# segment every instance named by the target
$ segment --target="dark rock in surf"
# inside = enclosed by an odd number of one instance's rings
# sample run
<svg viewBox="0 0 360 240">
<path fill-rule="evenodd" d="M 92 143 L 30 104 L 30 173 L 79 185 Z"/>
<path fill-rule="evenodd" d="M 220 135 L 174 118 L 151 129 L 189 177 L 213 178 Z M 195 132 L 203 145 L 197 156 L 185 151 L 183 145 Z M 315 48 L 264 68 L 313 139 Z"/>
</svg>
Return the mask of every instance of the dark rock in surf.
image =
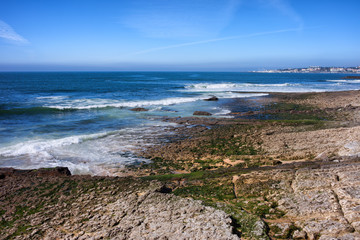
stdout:
<svg viewBox="0 0 360 240">
<path fill-rule="evenodd" d="M 69 176 L 72 174 L 71 173 L 67 167 L 56 167 L 54 168 L 44 168 L 27 170 L 23 170 L 11 168 L 0 168 L 0 179 L 3 179 L 7 177 L 18 176 L 49 176 L 53 177 L 64 176 Z"/>
<path fill-rule="evenodd" d="M 213 96 L 207 99 L 204 99 L 204 101 L 218 101 L 218 98 L 215 96 Z"/>
<path fill-rule="evenodd" d="M 129 110 L 139 112 L 150 111 L 148 109 L 142 108 L 134 108 Z"/>
<path fill-rule="evenodd" d="M 202 111 L 196 111 L 192 114 L 194 115 L 205 116 L 211 116 L 212 114 L 208 112 Z"/>
<path fill-rule="evenodd" d="M 360 79 L 360 76 L 346 76 L 341 79 Z"/>
</svg>

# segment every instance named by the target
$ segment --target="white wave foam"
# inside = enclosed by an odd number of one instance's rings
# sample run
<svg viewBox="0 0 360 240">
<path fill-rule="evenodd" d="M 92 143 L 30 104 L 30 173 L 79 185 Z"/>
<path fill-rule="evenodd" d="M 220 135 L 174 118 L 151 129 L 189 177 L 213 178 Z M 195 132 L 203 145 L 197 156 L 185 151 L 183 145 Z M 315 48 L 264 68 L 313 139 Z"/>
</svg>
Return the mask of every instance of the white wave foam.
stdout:
<svg viewBox="0 0 360 240">
<path fill-rule="evenodd" d="M 159 128 L 163 129 L 172 125 L 161 122 L 156 126 L 149 126 L 145 125 L 138 128 L 128 128 L 116 131 L 94 134 L 73 136 L 57 139 L 39 139 L 23 142 L 0 148 L 0 166 L 26 169 L 61 166 L 68 167 L 73 174 L 113 175 L 121 168 L 125 165 L 143 162 L 148 162 L 148 160 L 138 157 L 133 153 L 137 150 L 147 145 L 157 144 L 160 132 Z"/>
<path fill-rule="evenodd" d="M 40 97 L 36 97 L 36 99 L 41 100 L 46 100 L 55 101 L 62 100 L 68 98 L 68 96 L 42 96 Z"/>
<path fill-rule="evenodd" d="M 216 97 L 221 98 L 244 98 L 257 97 L 266 96 L 269 94 L 265 93 L 249 93 L 231 92 L 219 92 L 221 93 L 216 93 Z"/>
<path fill-rule="evenodd" d="M 212 93 L 233 91 L 240 92 L 266 92 L 264 93 L 271 92 L 317 92 L 326 91 L 326 88 L 320 89 L 322 88 L 317 89 L 312 85 L 307 86 L 303 84 L 297 83 L 290 83 L 268 84 L 242 83 L 219 83 L 215 84 L 211 83 L 200 83 L 196 84 L 192 84 L 186 85 L 184 90 L 179 91 L 192 92 L 214 92 Z"/>
<path fill-rule="evenodd" d="M 244 88 L 255 87 L 282 87 L 297 86 L 301 86 L 301 84 L 292 84 L 288 83 L 278 84 L 264 84 L 244 83 L 237 83 L 239 84 L 231 83 L 220 83 L 216 84 L 208 83 L 199 83 L 197 84 L 193 84 L 187 85 L 186 84 L 185 89 L 191 90 L 208 91 L 226 91 L 243 90 Z"/>
<path fill-rule="evenodd" d="M 342 83 L 360 83 L 360 80 L 346 80 L 343 79 L 339 80 L 327 80 L 327 82 L 331 82 Z"/>
<path fill-rule="evenodd" d="M 98 134 L 85 135 L 73 136 L 59 139 L 45 140 L 46 139 L 27 141 L 28 142 L 23 142 L 13 145 L 9 147 L 1 148 L 0 151 L 0 156 L 4 156 L 6 157 L 13 156 L 28 155 L 35 154 L 47 158 L 53 158 L 46 150 L 53 148 L 62 147 L 74 144 L 78 144 L 84 141 L 98 138 L 103 137 L 110 133 L 100 133 Z"/>
<path fill-rule="evenodd" d="M 157 100 L 139 101 L 122 101 L 110 99 L 87 99 L 65 100 L 55 104 L 45 104 L 44 107 L 59 109 L 86 109 L 103 108 L 110 107 L 123 108 L 127 107 L 131 108 L 136 107 L 149 107 L 154 106 L 156 107 L 173 105 L 177 104 L 193 102 L 206 99 L 210 97 L 208 94 L 203 94 L 198 96 L 192 97 L 183 97 L 169 98 Z M 228 92 L 223 93 L 218 93 L 217 96 L 219 98 L 241 98 L 248 97 L 263 96 L 267 94 L 247 94 Z"/>
<path fill-rule="evenodd" d="M 219 112 L 215 113 L 214 114 L 214 115 L 221 116 L 226 115 L 230 113 L 231 113 L 231 111 L 227 109 L 224 109 L 216 108 L 216 110 L 221 110 Z"/>
<path fill-rule="evenodd" d="M 98 108 L 115 107 L 119 108 L 130 107 L 135 107 L 158 106 L 163 106 L 184 103 L 192 102 L 204 99 L 204 97 L 187 97 L 189 98 L 183 97 L 183 98 L 179 97 L 177 98 L 169 98 L 157 100 L 139 101 L 123 101 L 108 99 L 80 99 L 68 101 L 64 101 L 59 103 L 55 105 L 49 104 L 44 105 L 44 107 L 54 108 L 59 109 L 87 109 Z"/>
</svg>

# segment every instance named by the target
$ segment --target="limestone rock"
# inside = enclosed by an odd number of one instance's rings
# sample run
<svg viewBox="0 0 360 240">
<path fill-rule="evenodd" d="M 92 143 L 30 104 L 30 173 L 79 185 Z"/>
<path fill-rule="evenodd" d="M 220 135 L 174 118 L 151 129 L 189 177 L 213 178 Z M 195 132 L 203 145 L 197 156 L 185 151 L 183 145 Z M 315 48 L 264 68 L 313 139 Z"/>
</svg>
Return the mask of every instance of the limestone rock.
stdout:
<svg viewBox="0 0 360 240">
<path fill-rule="evenodd" d="M 344 159 L 339 163 L 329 162 L 322 162 L 318 167 L 305 167 L 296 169 L 273 170 L 265 172 L 254 172 L 244 175 L 240 175 L 236 185 L 238 196 L 245 189 L 252 192 L 258 192 L 263 188 L 268 189 L 262 194 L 267 201 L 276 202 L 276 206 L 272 212 L 281 211 L 285 214 L 275 223 L 270 221 L 269 226 L 274 237 L 277 238 L 283 238 L 292 234 L 293 239 L 339 239 L 360 239 L 360 159 L 354 159 L 349 161 Z M 278 167 L 286 167 L 286 165 L 281 165 Z M 246 187 L 247 184 L 252 187 Z"/>
<path fill-rule="evenodd" d="M 295 230 L 292 236 L 293 236 L 293 239 L 306 239 L 307 236 L 305 231 Z"/>
</svg>

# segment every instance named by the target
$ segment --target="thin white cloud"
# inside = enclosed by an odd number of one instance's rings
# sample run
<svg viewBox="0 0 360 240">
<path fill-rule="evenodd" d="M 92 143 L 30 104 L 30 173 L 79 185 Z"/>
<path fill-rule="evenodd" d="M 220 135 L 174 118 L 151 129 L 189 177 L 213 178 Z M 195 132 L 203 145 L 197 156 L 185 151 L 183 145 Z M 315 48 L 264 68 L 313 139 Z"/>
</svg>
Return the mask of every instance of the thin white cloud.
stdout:
<svg viewBox="0 0 360 240">
<path fill-rule="evenodd" d="M 0 38 L 10 41 L 14 43 L 18 43 L 23 44 L 29 43 L 29 41 L 17 33 L 15 31 L 12 27 L 3 21 L 0 20 Z"/>
<path fill-rule="evenodd" d="M 174 38 L 205 37 L 214 37 L 225 27 L 230 23 L 238 7 L 242 0 L 191 0 L 140 0 L 138 1 L 130 1 L 130 8 L 122 10 L 120 20 L 123 25 L 136 31 L 147 37 L 158 38 Z"/>
<path fill-rule="evenodd" d="M 221 38 L 217 38 L 199 41 L 190 42 L 179 44 L 166 46 L 155 48 L 153 48 L 133 53 L 130 55 L 138 55 L 153 52 L 169 49 L 184 47 L 188 46 L 204 44 L 214 42 L 236 39 L 242 39 L 260 36 L 276 34 L 281 33 L 298 31 L 302 29 L 298 28 L 294 28 L 292 29 L 285 29 L 273 31 L 262 32 L 245 35 L 233 36 Z"/>
<path fill-rule="evenodd" d="M 288 0 L 260 0 L 267 3 L 271 6 L 279 11 L 284 15 L 288 17 L 298 24 L 299 27 L 302 28 L 304 24 L 302 18 L 297 12 L 290 4 Z"/>
</svg>

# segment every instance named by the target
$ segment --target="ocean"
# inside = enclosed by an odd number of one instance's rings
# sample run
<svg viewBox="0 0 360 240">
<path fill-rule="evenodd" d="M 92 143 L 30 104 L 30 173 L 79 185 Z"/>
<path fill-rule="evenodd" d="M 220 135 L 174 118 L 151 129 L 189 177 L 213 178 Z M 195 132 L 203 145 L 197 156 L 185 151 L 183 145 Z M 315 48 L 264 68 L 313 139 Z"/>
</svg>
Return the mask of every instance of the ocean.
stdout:
<svg viewBox="0 0 360 240">
<path fill-rule="evenodd" d="M 230 117 L 231 108 L 229 102 L 235 98 L 254 98 L 264 96 L 271 92 L 316 92 L 360 89 L 360 80 L 343 80 L 344 74 L 237 73 L 189 72 L 40 72 L 18 73 L 2 72 L 0 76 L 0 167 L 10 167 L 26 169 L 61 166 L 68 167 L 73 174 L 116 175 L 116 170 L 125 166 L 149 161 L 133 154 L 135 150 L 161 140 L 161 132 L 175 124 L 163 122 L 162 117 L 181 117 L 192 116 L 194 111 L 206 111 L 212 113 L 214 117 Z M 145 108 L 149 111 L 137 112 L 130 110 L 137 107 Z M 218 97 L 220 101 L 202 101 L 212 96 Z"/>
</svg>

